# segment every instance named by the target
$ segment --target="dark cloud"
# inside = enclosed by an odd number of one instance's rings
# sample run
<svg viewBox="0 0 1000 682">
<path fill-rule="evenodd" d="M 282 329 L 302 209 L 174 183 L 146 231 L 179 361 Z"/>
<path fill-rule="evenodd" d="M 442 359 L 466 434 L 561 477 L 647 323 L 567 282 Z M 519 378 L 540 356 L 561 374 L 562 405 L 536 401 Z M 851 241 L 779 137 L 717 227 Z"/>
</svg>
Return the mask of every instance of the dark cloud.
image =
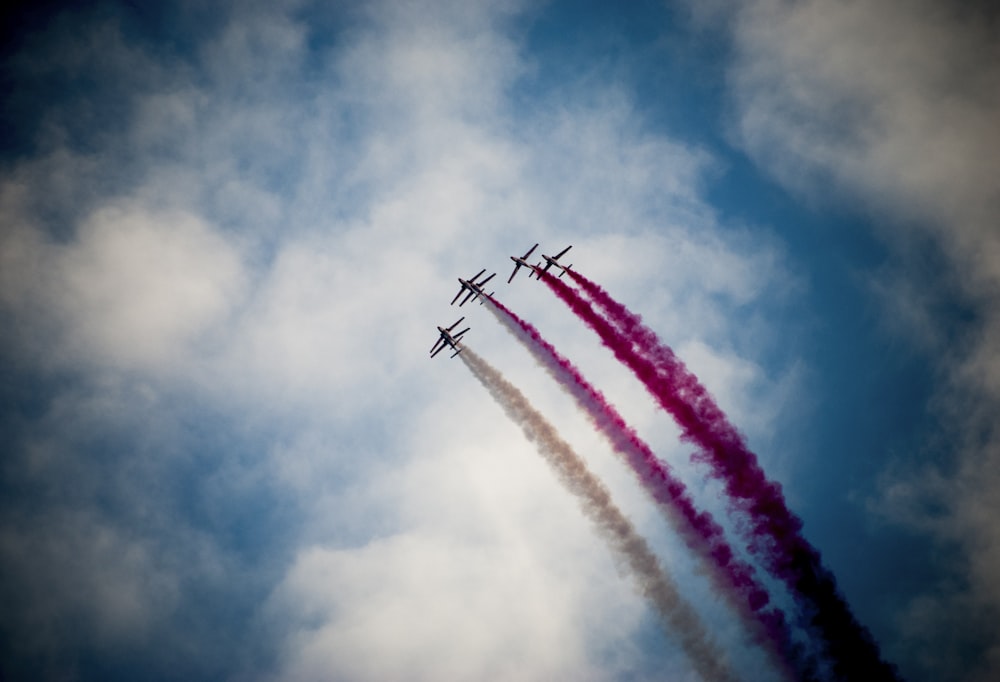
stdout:
<svg viewBox="0 0 1000 682">
<path fill-rule="evenodd" d="M 844 195 L 859 199 L 891 249 L 883 273 L 869 276 L 887 311 L 884 325 L 907 338 L 926 356 L 939 381 L 930 410 L 943 426 L 937 438 L 911 455 L 900 455 L 885 477 L 882 500 L 871 503 L 895 521 L 939 540 L 941 552 L 958 547 L 947 588 L 935 587 L 916 597 L 911 611 L 899 617 L 903 640 L 894 644 L 905 672 L 917 679 L 987 679 L 996 665 L 1000 642 L 983 627 L 995 618 L 1000 602 L 993 577 L 1000 569 L 994 549 L 1000 540 L 995 490 L 1000 480 L 1000 445 L 996 417 L 1000 404 L 1000 358 L 995 341 L 1000 322 L 1000 243 L 995 226 L 1000 203 L 1000 75 L 996 13 L 985 3 L 942 3 L 904 0 L 874 4 L 815 1 L 803 2 L 761 1 L 720 11 L 731 30 L 736 53 L 731 68 L 734 110 L 734 137 L 754 159 L 787 186 L 814 197 L 820 205 L 833 205 Z M 933 661 L 917 652 L 945 640 L 955 643 L 936 650 Z M 931 603 L 938 605 L 940 618 L 926 617 Z"/>
</svg>

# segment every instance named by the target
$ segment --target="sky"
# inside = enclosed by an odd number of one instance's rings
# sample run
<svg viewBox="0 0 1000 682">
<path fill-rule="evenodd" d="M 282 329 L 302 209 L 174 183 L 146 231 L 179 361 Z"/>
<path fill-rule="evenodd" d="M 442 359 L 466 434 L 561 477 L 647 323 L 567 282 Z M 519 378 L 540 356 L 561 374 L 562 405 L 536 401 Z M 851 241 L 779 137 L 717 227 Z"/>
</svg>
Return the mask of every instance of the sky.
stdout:
<svg viewBox="0 0 1000 682">
<path fill-rule="evenodd" d="M 512 254 L 556 252 L 640 316 L 700 379 L 745 438 L 885 658 L 910 682 L 992 679 L 1000 668 L 1000 424 L 1000 34 L 997 8 L 981 2 L 785 0 L 610 3 L 440 0 L 345 2 L 33 2 L 3 9 L 0 88 L 0 678 L 47 680 L 700 680 L 683 647 L 536 448 L 460 360 L 427 356 L 438 330 L 464 315 L 465 343 L 524 394 L 596 475 L 670 575 L 739 680 L 783 679 L 703 576 L 684 545 L 577 407 L 484 307 L 448 305 L 462 276 L 498 272 L 489 289 L 574 363 L 686 484 L 697 503 L 727 525 L 726 500 L 668 414 L 548 288 L 521 274 L 508 285 Z M 773 599 L 795 619 L 795 604 L 770 582 Z"/>
</svg>

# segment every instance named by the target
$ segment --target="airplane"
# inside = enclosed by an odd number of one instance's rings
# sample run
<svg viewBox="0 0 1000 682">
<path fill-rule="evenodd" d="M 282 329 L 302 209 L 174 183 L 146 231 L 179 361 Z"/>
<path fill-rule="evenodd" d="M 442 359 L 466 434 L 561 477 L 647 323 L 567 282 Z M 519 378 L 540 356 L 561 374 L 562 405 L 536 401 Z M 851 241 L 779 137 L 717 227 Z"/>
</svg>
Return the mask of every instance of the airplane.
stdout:
<svg viewBox="0 0 1000 682">
<path fill-rule="evenodd" d="M 430 351 L 430 357 L 434 357 L 447 346 L 449 346 L 456 351 L 450 356 L 453 358 L 459 354 L 462 349 L 460 346 L 461 337 L 471 328 L 467 328 L 455 334 L 450 333 L 456 326 L 464 320 L 464 316 L 447 328 L 437 326 L 441 337 L 435 342 Z"/>
<path fill-rule="evenodd" d="M 492 293 L 488 295 L 484 293 L 483 287 L 488 281 L 494 277 L 496 273 L 491 274 L 490 276 L 477 283 L 475 280 L 485 272 L 485 268 L 468 280 L 459 277 L 458 280 L 461 284 L 461 288 L 451 303 L 453 306 L 463 292 L 468 291 L 468 293 L 459 305 L 460 307 L 470 300 L 475 300 L 482 296 L 489 297 Z M 480 301 L 481 304 L 485 301 Z"/>
<path fill-rule="evenodd" d="M 572 268 L 572 264 L 565 266 L 561 265 L 556 261 L 572 248 L 572 244 L 553 257 L 542 254 L 542 258 L 547 262 L 543 269 L 546 272 L 554 265 L 562 270 L 558 276 L 561 277 Z"/>
<path fill-rule="evenodd" d="M 537 274 L 537 269 L 542 264 L 532 265 L 526 260 L 537 247 L 537 243 L 526 252 L 523 257 L 510 256 L 511 260 L 515 263 L 515 268 L 507 282 L 510 283 L 522 265 L 530 269 L 529 278 L 530 279 L 532 273 Z"/>
</svg>

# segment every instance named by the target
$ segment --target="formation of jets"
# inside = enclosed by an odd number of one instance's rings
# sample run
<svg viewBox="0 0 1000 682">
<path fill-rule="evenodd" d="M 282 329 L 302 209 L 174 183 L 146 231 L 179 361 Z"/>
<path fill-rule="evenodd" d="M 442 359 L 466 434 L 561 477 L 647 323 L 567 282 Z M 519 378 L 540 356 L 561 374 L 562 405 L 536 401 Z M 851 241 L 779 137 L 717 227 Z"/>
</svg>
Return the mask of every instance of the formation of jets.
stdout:
<svg viewBox="0 0 1000 682">
<path fill-rule="evenodd" d="M 529 269 L 529 279 L 533 275 L 540 279 L 542 272 L 548 272 L 554 265 L 559 271 L 559 278 L 572 269 L 572 264 L 565 266 L 557 261 L 572 248 L 572 244 L 554 256 L 540 254 L 543 260 L 533 265 L 528 260 L 539 244 L 535 243 L 523 256 L 510 256 L 515 265 L 508 282 L 511 283 L 514 277 L 522 266 Z M 450 305 L 454 305 L 465 292 L 459 307 L 470 301 L 480 300 L 480 304 L 492 296 L 494 292 L 486 293 L 484 287 L 496 274 L 496 272 L 480 280 L 485 272 L 485 267 L 469 279 L 459 278 L 460 288 Z M 444 347 L 449 347 L 455 351 L 451 357 L 457 356 L 462 350 L 461 337 L 470 330 L 469 326 L 456 334 L 452 331 L 464 320 L 464 316 L 448 327 L 438 326 L 439 337 L 431 348 L 430 355 L 434 358 Z"/>
</svg>

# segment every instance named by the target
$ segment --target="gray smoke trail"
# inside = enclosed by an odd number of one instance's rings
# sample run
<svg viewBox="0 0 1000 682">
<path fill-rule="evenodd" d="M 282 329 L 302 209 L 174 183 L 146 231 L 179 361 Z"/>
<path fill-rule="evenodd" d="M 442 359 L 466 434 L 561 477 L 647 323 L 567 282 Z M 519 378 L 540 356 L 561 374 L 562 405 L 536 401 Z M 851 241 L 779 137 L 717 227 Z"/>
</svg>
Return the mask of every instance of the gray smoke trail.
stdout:
<svg viewBox="0 0 1000 682">
<path fill-rule="evenodd" d="M 675 585 L 647 544 L 624 514 L 615 506 L 606 487 L 587 468 L 584 462 L 558 434 L 553 426 L 532 406 L 521 392 L 483 359 L 466 346 L 459 356 L 510 418 L 518 424 L 528 439 L 536 445 L 540 453 L 553 468 L 562 482 L 577 498 L 585 515 L 593 521 L 610 546 L 628 565 L 641 593 L 654 607 L 666 626 L 680 638 L 681 645 L 699 675 L 706 680 L 721 682 L 735 679 L 724 662 L 723 657 L 705 630 L 698 615 L 680 595 Z"/>
</svg>

